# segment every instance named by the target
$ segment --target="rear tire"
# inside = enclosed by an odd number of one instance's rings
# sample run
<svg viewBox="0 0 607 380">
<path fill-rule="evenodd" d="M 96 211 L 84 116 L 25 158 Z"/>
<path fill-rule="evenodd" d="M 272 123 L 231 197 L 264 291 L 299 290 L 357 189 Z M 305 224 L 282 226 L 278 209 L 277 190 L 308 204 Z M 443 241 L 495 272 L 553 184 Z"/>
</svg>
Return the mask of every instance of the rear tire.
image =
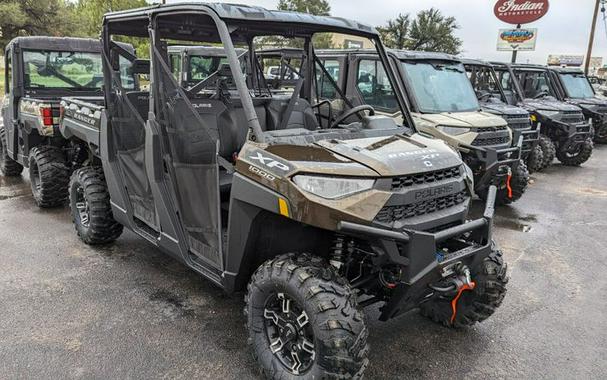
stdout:
<svg viewBox="0 0 607 380">
<path fill-rule="evenodd" d="M 83 167 L 73 172 L 69 185 L 69 201 L 72 218 L 75 228 L 80 239 L 87 244 L 92 245 L 106 244 L 114 241 L 122 234 L 123 226 L 114 220 L 110 203 L 110 198 L 102 168 L 100 167 Z"/>
<path fill-rule="evenodd" d="M 543 166 L 543 152 L 541 147 L 538 143 L 531 151 L 526 161 L 527 168 L 530 174 L 538 171 L 542 170 Z"/>
<path fill-rule="evenodd" d="M 35 201 L 39 207 L 44 208 L 56 207 L 65 205 L 67 198 L 67 189 L 69 181 L 70 170 L 66 164 L 62 149 L 51 146 L 39 146 L 32 149 L 29 156 L 29 171 L 32 193 Z"/>
<path fill-rule="evenodd" d="M 356 296 L 345 279 L 335 273 L 323 259 L 306 254 L 287 254 L 268 261 L 261 265 L 251 278 L 245 298 L 245 314 L 249 336 L 249 343 L 265 377 L 272 379 L 341 379 L 360 378 L 368 363 L 367 329 L 364 315 L 356 300 Z M 291 329 L 297 330 L 296 334 L 287 333 L 285 337 L 278 326 L 286 324 Z M 310 343 L 301 343 L 303 338 Z M 287 305 L 285 314 L 285 301 Z"/>
<path fill-rule="evenodd" d="M 511 204 L 515 202 L 521 198 L 525 192 L 528 186 L 529 180 L 529 172 L 525 163 L 521 161 L 515 170 L 513 171 L 510 183 L 510 186 L 512 190 L 512 198 L 508 197 L 508 189 L 503 189 L 499 190 L 496 196 L 496 205 L 507 205 Z"/>
<path fill-rule="evenodd" d="M 556 148 L 554 144 L 550 138 L 544 135 L 540 135 L 539 145 L 542 149 L 543 159 L 542 166 L 540 170 L 543 170 L 551 166 L 553 161 L 556 156 Z"/>
<path fill-rule="evenodd" d="M 447 327 L 459 328 L 466 327 L 485 320 L 491 316 L 502 303 L 506 293 L 506 286 L 509 280 L 507 273 L 507 266 L 504 262 L 501 251 L 495 250 L 476 268 L 472 268 L 472 280 L 477 284 L 473 290 L 463 292 L 457 304 L 456 318 L 451 322 L 453 312 L 451 305 L 452 298 L 435 295 L 427 301 L 420 305 L 421 314 Z"/>
<path fill-rule="evenodd" d="M 6 134 L 4 127 L 0 127 L 0 173 L 4 176 L 11 177 L 15 177 L 20 175 L 23 170 L 23 166 L 9 157 L 7 149 Z"/>
<path fill-rule="evenodd" d="M 581 146 L 578 152 L 571 154 L 565 151 L 559 150 L 557 153 L 557 157 L 559 161 L 565 165 L 570 166 L 579 166 L 587 161 L 592 155 L 593 150 L 594 146 L 591 139 L 587 139 Z"/>
</svg>

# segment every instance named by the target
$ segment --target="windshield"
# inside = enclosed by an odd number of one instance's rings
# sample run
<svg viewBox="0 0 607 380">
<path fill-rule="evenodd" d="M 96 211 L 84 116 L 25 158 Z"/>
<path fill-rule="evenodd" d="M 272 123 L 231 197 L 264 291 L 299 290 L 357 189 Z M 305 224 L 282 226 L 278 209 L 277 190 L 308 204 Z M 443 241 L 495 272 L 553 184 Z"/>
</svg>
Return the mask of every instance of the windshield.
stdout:
<svg viewBox="0 0 607 380">
<path fill-rule="evenodd" d="M 193 81 L 197 82 L 205 79 L 215 72 L 218 71 L 221 65 L 227 65 L 228 61 L 226 57 L 214 56 L 190 56 L 189 61 L 189 66 L 188 70 L 190 81 Z"/>
<path fill-rule="evenodd" d="M 517 75 L 525 96 L 525 98 L 538 98 L 544 96 L 551 96 L 556 97 L 551 85 L 548 71 L 519 71 Z"/>
<path fill-rule="evenodd" d="M 426 113 L 454 112 L 475 111 L 480 108 L 476 95 L 462 65 L 458 63 L 445 63 L 403 62 L 402 65 L 409 79 L 415 99 L 421 112 Z"/>
<path fill-rule="evenodd" d="M 24 84 L 26 88 L 45 88 L 91 90 L 96 90 L 100 89 L 103 83 L 102 62 L 100 53 L 77 52 L 61 51 L 39 51 L 23 50 L 24 74 Z"/>
<path fill-rule="evenodd" d="M 567 74 L 560 74 L 560 78 L 567 93 L 570 98 L 591 98 L 595 95 L 592 88 L 590 83 L 584 75 L 580 73 L 569 73 Z"/>
</svg>

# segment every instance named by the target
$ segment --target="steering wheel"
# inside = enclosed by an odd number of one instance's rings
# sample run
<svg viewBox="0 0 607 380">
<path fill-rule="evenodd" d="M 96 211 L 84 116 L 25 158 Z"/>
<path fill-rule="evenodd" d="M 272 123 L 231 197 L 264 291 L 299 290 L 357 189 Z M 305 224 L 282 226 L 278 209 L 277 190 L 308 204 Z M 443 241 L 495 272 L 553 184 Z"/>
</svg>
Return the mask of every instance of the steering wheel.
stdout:
<svg viewBox="0 0 607 380">
<path fill-rule="evenodd" d="M 368 111 L 371 116 L 375 116 L 375 110 L 372 106 L 368 105 L 364 104 L 366 105 L 360 105 L 352 108 L 342 114 L 338 117 L 334 121 L 329 128 L 331 129 L 336 127 L 337 126 L 352 115 L 360 113 L 364 111 Z"/>
<path fill-rule="evenodd" d="M 537 99 L 545 96 L 547 96 L 550 94 L 546 91 L 541 91 L 533 97 L 535 98 L 533 99 Z"/>
</svg>

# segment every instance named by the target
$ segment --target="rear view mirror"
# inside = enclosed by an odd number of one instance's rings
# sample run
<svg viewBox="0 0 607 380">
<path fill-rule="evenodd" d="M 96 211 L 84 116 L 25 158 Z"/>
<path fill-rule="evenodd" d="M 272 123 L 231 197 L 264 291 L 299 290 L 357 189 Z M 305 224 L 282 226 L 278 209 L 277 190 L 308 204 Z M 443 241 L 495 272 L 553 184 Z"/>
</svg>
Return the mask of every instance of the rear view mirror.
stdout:
<svg viewBox="0 0 607 380">
<path fill-rule="evenodd" d="M 131 67 L 131 73 L 135 75 L 151 74 L 150 73 L 151 64 L 150 66 L 150 60 L 144 59 L 135 59 Z"/>
<path fill-rule="evenodd" d="M 41 66 L 37 68 L 37 74 L 43 77 L 47 77 L 52 75 L 51 72 L 47 66 Z"/>
</svg>

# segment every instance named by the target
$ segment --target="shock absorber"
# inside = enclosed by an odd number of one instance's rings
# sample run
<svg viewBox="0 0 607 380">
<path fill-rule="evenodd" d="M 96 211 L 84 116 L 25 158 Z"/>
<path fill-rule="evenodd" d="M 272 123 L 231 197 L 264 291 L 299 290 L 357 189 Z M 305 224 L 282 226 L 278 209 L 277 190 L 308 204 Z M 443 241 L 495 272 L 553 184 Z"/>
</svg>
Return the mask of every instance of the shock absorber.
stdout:
<svg viewBox="0 0 607 380">
<path fill-rule="evenodd" d="M 337 234 L 333 242 L 331 249 L 330 259 L 329 261 L 332 266 L 339 270 L 343 264 L 344 253 L 345 247 L 345 239 L 343 235 Z"/>
</svg>

